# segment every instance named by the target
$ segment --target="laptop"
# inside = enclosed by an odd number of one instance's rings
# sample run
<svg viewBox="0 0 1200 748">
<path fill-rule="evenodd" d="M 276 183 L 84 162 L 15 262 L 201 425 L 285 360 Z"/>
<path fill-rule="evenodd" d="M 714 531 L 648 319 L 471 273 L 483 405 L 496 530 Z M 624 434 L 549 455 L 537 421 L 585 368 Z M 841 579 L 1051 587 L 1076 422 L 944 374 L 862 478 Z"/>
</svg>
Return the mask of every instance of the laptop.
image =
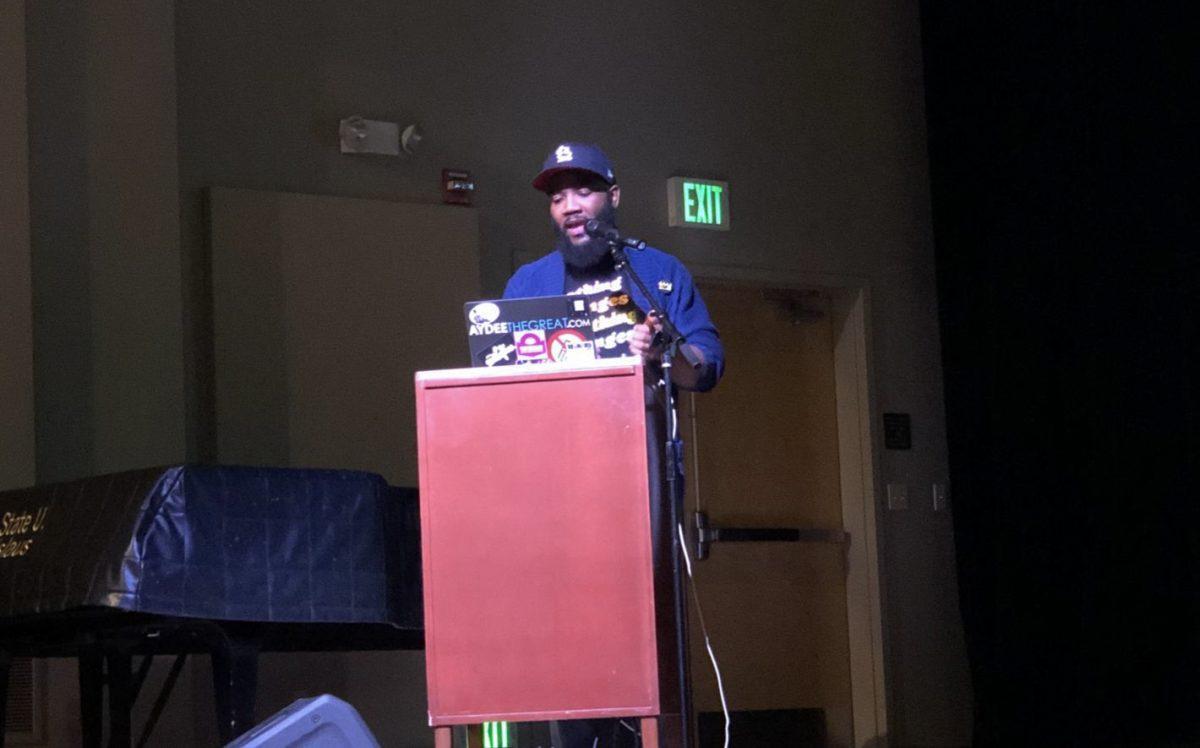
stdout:
<svg viewBox="0 0 1200 748">
<path fill-rule="evenodd" d="M 557 362 L 576 362 L 596 358 L 592 334 L 592 321 L 585 296 L 560 296 L 471 301 L 464 305 L 471 362 L 473 367 L 487 367 Z"/>
</svg>

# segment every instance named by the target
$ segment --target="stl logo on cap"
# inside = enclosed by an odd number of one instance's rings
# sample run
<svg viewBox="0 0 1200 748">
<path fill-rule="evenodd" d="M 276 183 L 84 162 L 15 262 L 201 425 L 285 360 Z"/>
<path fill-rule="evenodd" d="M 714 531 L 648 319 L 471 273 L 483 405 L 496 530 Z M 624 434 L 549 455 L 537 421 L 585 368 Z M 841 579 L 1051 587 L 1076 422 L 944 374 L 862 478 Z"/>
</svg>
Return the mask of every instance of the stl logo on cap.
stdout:
<svg viewBox="0 0 1200 748">
<path fill-rule="evenodd" d="M 554 153 L 558 163 L 561 163 L 573 160 L 573 153 L 570 147 L 564 144 L 558 147 Z"/>
</svg>

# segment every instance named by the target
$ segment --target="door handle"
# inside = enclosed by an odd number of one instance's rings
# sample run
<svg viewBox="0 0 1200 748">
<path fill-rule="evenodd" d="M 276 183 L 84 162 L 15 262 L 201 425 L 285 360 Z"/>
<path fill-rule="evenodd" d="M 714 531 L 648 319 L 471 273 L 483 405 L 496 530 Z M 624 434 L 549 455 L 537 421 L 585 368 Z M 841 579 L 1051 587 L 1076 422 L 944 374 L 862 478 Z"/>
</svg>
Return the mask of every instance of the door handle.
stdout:
<svg viewBox="0 0 1200 748">
<path fill-rule="evenodd" d="M 705 512 L 695 512 L 693 516 L 697 533 L 696 544 L 696 556 L 699 561 L 708 558 L 710 545 L 715 542 L 810 542 L 846 545 L 849 541 L 849 534 L 842 530 L 810 528 L 747 528 L 712 526 Z"/>
</svg>

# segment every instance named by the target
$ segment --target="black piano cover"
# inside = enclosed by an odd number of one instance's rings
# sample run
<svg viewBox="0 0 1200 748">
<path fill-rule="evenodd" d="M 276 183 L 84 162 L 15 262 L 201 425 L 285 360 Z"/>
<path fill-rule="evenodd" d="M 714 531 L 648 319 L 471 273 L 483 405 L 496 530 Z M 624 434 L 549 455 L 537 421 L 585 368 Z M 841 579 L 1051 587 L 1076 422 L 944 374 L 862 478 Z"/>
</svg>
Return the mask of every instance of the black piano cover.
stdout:
<svg viewBox="0 0 1200 748">
<path fill-rule="evenodd" d="M 0 617 L 16 617 L 93 606 L 172 616 L 264 622 L 380 622 L 415 628 L 421 625 L 419 542 L 415 492 L 388 486 L 380 476 L 364 472 L 215 466 L 178 466 L 134 471 L 0 493 Z"/>
</svg>

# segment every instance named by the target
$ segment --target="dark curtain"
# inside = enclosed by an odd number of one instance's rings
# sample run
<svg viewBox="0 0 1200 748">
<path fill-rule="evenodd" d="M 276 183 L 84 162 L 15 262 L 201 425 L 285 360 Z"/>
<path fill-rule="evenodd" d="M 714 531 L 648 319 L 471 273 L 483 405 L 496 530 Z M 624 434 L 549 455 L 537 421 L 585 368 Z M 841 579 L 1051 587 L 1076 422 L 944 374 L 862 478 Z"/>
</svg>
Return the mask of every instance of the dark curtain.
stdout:
<svg viewBox="0 0 1200 748">
<path fill-rule="evenodd" d="M 1018 3 L 926 0 L 921 7 L 933 204 L 960 591 L 976 700 L 975 745 L 1200 745 L 1200 496 L 1197 376 L 1200 263 L 1197 259 L 1197 151 L 1195 34 L 1182 4 Z"/>
</svg>

